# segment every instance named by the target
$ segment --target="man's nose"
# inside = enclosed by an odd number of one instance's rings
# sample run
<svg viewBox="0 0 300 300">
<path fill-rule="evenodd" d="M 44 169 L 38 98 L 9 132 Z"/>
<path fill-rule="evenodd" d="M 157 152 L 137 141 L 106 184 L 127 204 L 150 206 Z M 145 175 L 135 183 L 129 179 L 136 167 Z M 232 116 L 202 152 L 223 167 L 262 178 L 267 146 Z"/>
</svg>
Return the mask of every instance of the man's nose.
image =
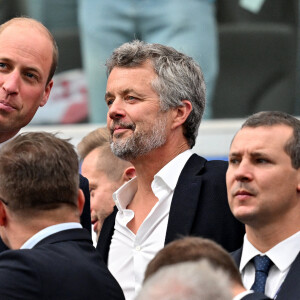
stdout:
<svg viewBox="0 0 300 300">
<path fill-rule="evenodd" d="M 123 101 L 122 100 L 117 98 L 118 99 L 115 99 L 109 107 L 108 112 L 108 117 L 111 119 L 118 119 L 124 117 L 126 115 Z"/>
<path fill-rule="evenodd" d="M 250 163 L 247 161 L 242 160 L 238 166 L 235 170 L 235 171 L 234 175 L 236 180 L 241 181 L 251 181 L 253 177 L 253 169 Z"/>
<path fill-rule="evenodd" d="M 15 71 L 8 73 L 10 74 L 5 75 L 3 82 L 2 87 L 6 92 L 8 94 L 15 94 L 19 92 L 20 75 L 16 69 Z"/>
</svg>

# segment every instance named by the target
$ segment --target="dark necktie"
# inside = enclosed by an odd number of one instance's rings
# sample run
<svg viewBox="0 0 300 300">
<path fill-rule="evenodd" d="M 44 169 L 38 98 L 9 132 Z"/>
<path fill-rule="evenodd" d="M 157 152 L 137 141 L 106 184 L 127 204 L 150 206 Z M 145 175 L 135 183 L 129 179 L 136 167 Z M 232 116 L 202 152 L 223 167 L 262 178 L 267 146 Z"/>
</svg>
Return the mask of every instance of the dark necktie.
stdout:
<svg viewBox="0 0 300 300">
<path fill-rule="evenodd" d="M 253 258 L 253 260 L 255 268 L 255 279 L 254 283 L 251 288 L 251 290 L 258 292 L 264 293 L 265 289 L 266 280 L 271 266 L 273 264 L 271 260 L 266 255 L 262 256 L 258 255 Z"/>
</svg>

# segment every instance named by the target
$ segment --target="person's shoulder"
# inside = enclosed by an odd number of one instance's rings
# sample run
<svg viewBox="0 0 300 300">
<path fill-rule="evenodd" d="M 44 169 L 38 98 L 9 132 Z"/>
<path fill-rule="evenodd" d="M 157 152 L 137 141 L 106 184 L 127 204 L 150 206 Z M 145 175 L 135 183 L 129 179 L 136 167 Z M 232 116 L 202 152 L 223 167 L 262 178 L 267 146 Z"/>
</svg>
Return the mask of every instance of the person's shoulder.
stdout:
<svg viewBox="0 0 300 300">
<path fill-rule="evenodd" d="M 10 293 L 10 289 L 16 290 L 16 289 L 20 292 L 24 291 L 24 299 L 30 299 L 26 297 L 26 289 L 30 289 L 33 285 L 36 286 L 39 284 L 39 278 L 38 274 L 35 269 L 34 256 L 28 249 L 23 249 L 21 250 L 6 250 L 0 254 L 0 299 L 13 299 L 13 297 Z"/>
</svg>

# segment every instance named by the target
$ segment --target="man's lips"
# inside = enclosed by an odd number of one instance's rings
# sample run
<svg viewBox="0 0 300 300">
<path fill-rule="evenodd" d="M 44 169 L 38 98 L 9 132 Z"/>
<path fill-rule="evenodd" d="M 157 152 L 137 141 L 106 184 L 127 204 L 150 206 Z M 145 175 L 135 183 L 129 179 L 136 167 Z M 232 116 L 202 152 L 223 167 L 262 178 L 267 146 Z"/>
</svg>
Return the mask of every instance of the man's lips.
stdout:
<svg viewBox="0 0 300 300">
<path fill-rule="evenodd" d="M 0 100 L 0 110 L 3 110 L 9 112 L 16 110 L 16 106 L 15 105 L 3 100 Z"/>
<path fill-rule="evenodd" d="M 121 133 L 129 129 L 130 128 L 120 127 L 116 127 L 113 129 L 113 133 L 117 133 L 115 134 Z"/>
<path fill-rule="evenodd" d="M 238 189 L 240 190 L 235 191 L 233 194 L 234 197 L 240 200 L 245 200 L 250 198 L 251 197 L 255 196 L 255 194 L 247 190 L 243 189 Z"/>
</svg>

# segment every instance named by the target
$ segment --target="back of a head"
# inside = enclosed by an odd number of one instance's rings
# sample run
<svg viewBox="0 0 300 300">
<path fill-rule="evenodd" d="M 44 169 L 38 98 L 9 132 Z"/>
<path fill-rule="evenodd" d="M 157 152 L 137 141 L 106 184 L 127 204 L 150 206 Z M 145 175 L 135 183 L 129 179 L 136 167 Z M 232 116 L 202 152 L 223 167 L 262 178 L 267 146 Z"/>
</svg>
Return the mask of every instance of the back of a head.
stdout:
<svg viewBox="0 0 300 300">
<path fill-rule="evenodd" d="M 197 261 L 200 259 L 206 259 L 215 267 L 223 270 L 228 273 L 231 279 L 235 282 L 242 285 L 242 283 L 239 271 L 229 253 L 218 244 L 211 240 L 198 237 L 184 237 L 184 238 L 173 241 L 160 250 L 149 263 L 145 272 L 145 281 L 152 275 L 158 271 L 161 268 L 165 266 L 188 261 Z"/>
<path fill-rule="evenodd" d="M 150 61 L 158 77 L 152 83 L 153 88 L 159 96 L 160 100 L 161 109 L 165 111 L 171 108 L 183 106 L 182 100 L 187 100 L 191 102 L 193 108 L 189 116 L 183 125 L 184 130 L 184 134 L 190 147 L 194 146 L 199 127 L 204 110 L 205 104 L 205 84 L 202 71 L 197 63 L 190 57 L 170 47 L 159 44 L 151 44 L 136 40 L 135 41 L 123 44 L 113 52 L 112 56 L 106 62 L 108 76 L 114 67 L 123 67 L 130 68 L 143 65 L 145 62 Z"/>
<path fill-rule="evenodd" d="M 220 269 L 217 269 L 210 264 L 207 260 L 204 259 L 196 262 L 185 262 L 163 267 L 154 274 L 146 281 L 136 299 L 137 300 L 213 300 L 229 300 L 233 298 L 230 288 L 230 282 L 227 274 Z"/>
<path fill-rule="evenodd" d="M 77 198 L 79 182 L 78 169 L 78 157 L 72 145 L 66 140 L 61 139 L 50 133 L 42 132 L 22 133 L 11 140 L 0 149 L 0 194 L 8 203 L 9 209 L 25 216 L 32 211 L 49 210 L 58 208 L 64 204 L 72 208 L 77 209 Z"/>
</svg>

